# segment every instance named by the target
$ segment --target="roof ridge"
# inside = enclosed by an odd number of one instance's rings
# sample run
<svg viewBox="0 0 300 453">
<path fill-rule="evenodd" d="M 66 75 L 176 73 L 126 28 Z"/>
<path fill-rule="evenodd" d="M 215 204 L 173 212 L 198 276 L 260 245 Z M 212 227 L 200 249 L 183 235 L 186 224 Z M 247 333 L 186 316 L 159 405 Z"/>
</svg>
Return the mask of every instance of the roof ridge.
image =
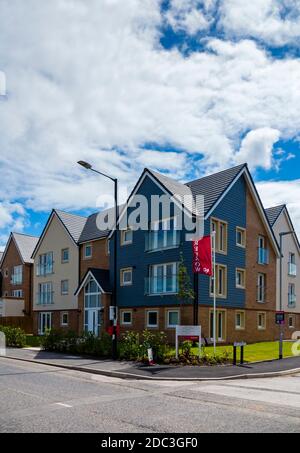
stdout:
<svg viewBox="0 0 300 453">
<path fill-rule="evenodd" d="M 273 209 L 277 209 L 281 208 L 283 209 L 287 207 L 287 206 L 286 204 L 282 204 L 280 205 L 272 206 L 268 208 L 264 208 L 266 209 L 266 211 Z"/>
<path fill-rule="evenodd" d="M 224 173 L 229 171 L 241 169 L 248 166 L 247 162 L 243 164 L 238 165 L 213 173 L 210 174 L 194 180 L 185 183 L 185 185 L 189 185 L 195 183 L 195 182 L 203 180 L 210 177 L 220 175 Z"/>
<path fill-rule="evenodd" d="M 12 231 L 11 234 L 13 235 L 17 235 L 33 238 L 39 238 L 39 236 L 31 235 L 25 233 L 21 233 Z"/>
<path fill-rule="evenodd" d="M 71 212 L 66 211 L 54 208 L 53 211 L 57 213 L 59 216 L 59 213 L 61 213 L 76 217 L 84 219 L 87 219 L 88 217 L 77 214 L 75 214 Z"/>
</svg>

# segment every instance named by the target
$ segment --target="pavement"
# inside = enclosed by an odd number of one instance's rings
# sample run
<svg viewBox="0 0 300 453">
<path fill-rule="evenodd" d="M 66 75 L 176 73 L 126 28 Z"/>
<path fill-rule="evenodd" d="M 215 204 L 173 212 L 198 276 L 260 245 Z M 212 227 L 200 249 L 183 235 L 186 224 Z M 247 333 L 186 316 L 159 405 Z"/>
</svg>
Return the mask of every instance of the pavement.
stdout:
<svg viewBox="0 0 300 453">
<path fill-rule="evenodd" d="M 123 361 L 101 360 L 91 358 L 47 352 L 38 348 L 22 349 L 7 348 L 6 358 L 8 358 L 58 367 L 75 371 L 81 371 L 89 373 L 125 379 L 154 380 L 179 380 L 189 381 L 224 380 L 263 378 L 279 376 L 287 374 L 295 374 L 300 372 L 300 357 L 294 357 L 280 360 L 247 364 L 242 366 L 234 366 L 230 365 L 222 366 L 205 366 L 201 367 L 191 366 L 179 366 L 157 365 L 151 366 Z"/>
<path fill-rule="evenodd" d="M 114 433 L 123 433 L 122 439 L 127 439 L 126 433 L 145 433 L 143 437 L 163 435 L 171 439 L 173 433 L 257 433 L 300 433 L 300 373 L 296 375 L 262 379 L 227 381 L 192 382 L 188 381 L 149 381 L 132 379 L 128 380 L 76 371 L 62 368 L 0 357 L 0 433 L 98 433 L 95 439 L 98 449 L 101 438 L 114 439 Z"/>
</svg>

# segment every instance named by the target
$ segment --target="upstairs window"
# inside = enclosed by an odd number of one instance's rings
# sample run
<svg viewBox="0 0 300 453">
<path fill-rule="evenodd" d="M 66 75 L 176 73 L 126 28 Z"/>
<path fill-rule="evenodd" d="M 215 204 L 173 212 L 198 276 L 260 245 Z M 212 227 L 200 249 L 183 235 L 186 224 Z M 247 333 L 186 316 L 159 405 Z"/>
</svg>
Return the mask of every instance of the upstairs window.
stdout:
<svg viewBox="0 0 300 453">
<path fill-rule="evenodd" d="M 68 263 L 69 261 L 69 249 L 67 248 L 65 249 L 63 249 L 62 252 L 62 263 Z"/>
<path fill-rule="evenodd" d="M 295 253 L 289 253 L 289 257 L 288 272 L 289 276 L 293 276 L 293 277 L 297 276 L 297 272 L 296 257 Z"/>
<path fill-rule="evenodd" d="M 68 295 L 69 293 L 69 281 L 67 280 L 62 280 L 61 283 L 61 295 Z"/>
<path fill-rule="evenodd" d="M 266 275 L 261 273 L 259 274 L 258 275 L 257 296 L 257 301 L 260 303 L 265 303 L 266 297 Z"/>
<path fill-rule="evenodd" d="M 17 266 L 16 265 L 13 269 L 13 275 L 12 273 L 11 283 L 14 285 L 21 285 L 23 281 L 23 266 L 21 265 Z"/>
<path fill-rule="evenodd" d="M 228 223 L 221 220 L 216 219 L 212 219 L 211 222 L 211 232 L 216 232 L 215 239 L 216 252 L 222 254 L 227 254 L 228 232 Z"/>
<path fill-rule="evenodd" d="M 91 259 L 92 257 L 92 246 L 91 244 L 87 244 L 85 245 L 84 246 L 84 259 Z"/>
<path fill-rule="evenodd" d="M 180 231 L 176 229 L 177 219 L 176 217 L 173 218 L 165 219 L 152 222 L 150 227 L 150 231 L 146 235 L 146 251 L 150 251 L 148 252 L 159 250 L 178 247 L 180 243 Z"/>
<path fill-rule="evenodd" d="M 132 268 L 127 268 L 125 269 L 121 269 L 121 273 L 120 278 L 121 276 L 121 286 L 128 286 L 132 285 Z"/>
<path fill-rule="evenodd" d="M 48 252 L 48 253 L 40 255 L 38 259 L 37 275 L 40 276 L 44 276 L 48 275 L 53 274 L 54 270 L 53 252 Z"/>
<path fill-rule="evenodd" d="M 245 289 L 246 285 L 246 271 L 243 269 L 237 269 L 236 272 L 236 287 L 241 289 Z"/>
<path fill-rule="evenodd" d="M 126 229 L 128 230 L 122 230 L 121 233 L 121 246 L 128 245 L 132 244 L 133 240 L 133 231 L 130 229 Z"/>
<path fill-rule="evenodd" d="M 266 239 L 264 236 L 260 235 L 258 239 L 258 264 L 262 265 L 266 265 L 269 264 L 269 251 L 267 248 Z"/>
<path fill-rule="evenodd" d="M 216 264 L 216 297 L 226 299 L 227 297 L 227 266 L 218 264 Z M 214 280 L 215 279 L 211 278 L 211 297 L 215 296 L 214 295 Z"/>
<path fill-rule="evenodd" d="M 236 233 L 236 245 L 240 247 L 245 248 L 246 246 L 246 231 L 244 228 L 238 227 L 237 226 Z"/>
</svg>

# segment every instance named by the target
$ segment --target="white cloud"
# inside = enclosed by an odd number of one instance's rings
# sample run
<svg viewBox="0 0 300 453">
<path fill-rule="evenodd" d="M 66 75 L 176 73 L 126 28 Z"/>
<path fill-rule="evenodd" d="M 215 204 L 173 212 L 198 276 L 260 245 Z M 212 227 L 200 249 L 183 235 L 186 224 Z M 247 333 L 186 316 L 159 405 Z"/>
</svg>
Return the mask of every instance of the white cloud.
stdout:
<svg viewBox="0 0 300 453">
<path fill-rule="evenodd" d="M 239 163 L 247 162 L 252 169 L 258 168 L 262 168 L 266 170 L 270 170 L 273 166 L 273 155 L 274 151 L 273 146 L 280 138 L 280 131 L 275 129 L 267 128 L 261 128 L 249 132 L 243 140 L 242 142 L 240 151 L 236 154 L 236 161 Z"/>
<path fill-rule="evenodd" d="M 253 0 L 249 1 L 233 0 L 222 0 L 221 2 L 219 27 L 224 29 L 228 36 L 241 37 L 251 37 L 262 40 L 270 44 L 280 46 L 295 42 L 299 42 L 300 34 L 300 4 L 299 0 Z"/>
<path fill-rule="evenodd" d="M 5 246 L 5 244 L 10 231 L 15 231 L 22 232 L 24 229 L 27 222 L 27 217 L 26 212 L 23 206 L 19 203 L 0 202 L 0 252 Z"/>
<path fill-rule="evenodd" d="M 282 204 L 286 204 L 289 210 L 293 222 L 299 238 L 300 238 L 300 179 L 296 180 L 288 181 L 269 181 L 261 182 L 257 183 L 257 187 L 260 194 L 263 202 L 266 208 L 277 206 Z"/>
<path fill-rule="evenodd" d="M 161 13 L 159 0 L 80 0 L 53 0 L 47 3 L 36 0 L 1 0 L 0 59 L 7 77 L 7 99 L 0 102 L 0 163 L 1 175 L 0 198 L 4 203 L 21 198 L 26 208 L 37 210 L 49 210 L 53 207 L 68 209 L 92 208 L 98 203 L 106 203 L 113 190 L 108 182 L 78 169 L 76 161 L 80 159 L 90 160 L 98 169 L 120 178 L 122 199 L 128 188 L 132 187 L 144 166 L 161 167 L 180 179 L 191 170 L 190 156 L 203 156 L 200 173 L 229 166 L 235 159 L 240 146 L 240 136 L 263 128 L 279 131 L 283 139 L 300 135 L 300 60 L 296 58 L 275 59 L 249 39 L 237 43 L 215 39 L 209 40 L 203 50 L 186 57 L 176 50 L 167 51 L 160 46 L 161 28 L 164 18 Z M 184 150 L 182 154 L 145 150 L 148 142 Z M 207 2 L 200 11 L 209 13 L 214 6 L 214 2 Z M 269 163 L 266 144 L 264 166 Z M 179 8 L 185 3 L 177 2 Z M 254 165 L 253 154 L 249 153 Z"/>
<path fill-rule="evenodd" d="M 212 10 L 212 6 L 214 6 L 215 0 L 171 0 L 169 9 L 165 14 L 165 18 L 168 24 L 176 31 L 180 30 L 192 35 L 194 35 L 200 31 L 208 30 L 213 21 Z"/>
</svg>

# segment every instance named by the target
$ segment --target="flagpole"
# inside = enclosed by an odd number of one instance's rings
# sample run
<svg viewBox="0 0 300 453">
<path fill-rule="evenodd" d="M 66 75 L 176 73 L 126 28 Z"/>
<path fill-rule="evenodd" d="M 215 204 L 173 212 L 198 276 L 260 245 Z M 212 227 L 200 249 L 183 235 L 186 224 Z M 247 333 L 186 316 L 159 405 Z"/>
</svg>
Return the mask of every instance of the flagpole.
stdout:
<svg viewBox="0 0 300 453">
<path fill-rule="evenodd" d="M 216 233 L 215 230 L 212 234 L 213 242 L 213 269 L 214 297 L 213 316 L 213 337 L 214 355 L 216 355 L 216 293 L 217 287 L 216 289 L 217 284 L 216 275 Z"/>
</svg>

